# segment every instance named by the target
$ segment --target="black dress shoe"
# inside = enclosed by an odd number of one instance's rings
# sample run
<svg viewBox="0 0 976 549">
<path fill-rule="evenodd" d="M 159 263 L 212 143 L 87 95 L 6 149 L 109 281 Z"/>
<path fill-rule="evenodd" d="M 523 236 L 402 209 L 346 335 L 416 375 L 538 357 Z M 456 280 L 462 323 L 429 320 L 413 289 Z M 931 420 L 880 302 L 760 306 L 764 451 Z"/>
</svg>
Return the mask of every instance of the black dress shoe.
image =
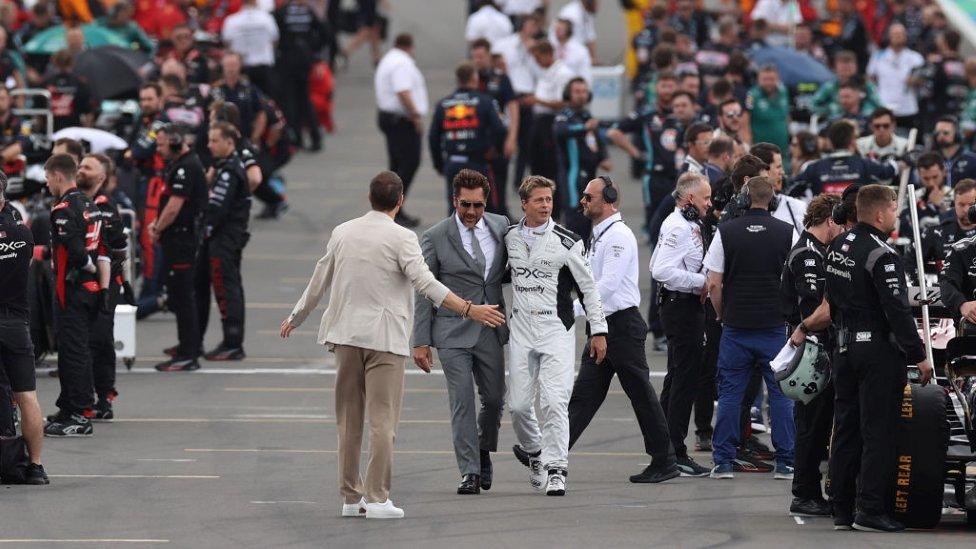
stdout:
<svg viewBox="0 0 976 549">
<path fill-rule="evenodd" d="M 831 509 L 828 503 L 824 500 L 820 498 L 814 499 L 793 498 L 790 508 L 790 514 L 794 516 L 808 517 L 831 516 Z"/>
<path fill-rule="evenodd" d="M 904 525 L 885 514 L 874 515 L 870 515 L 860 512 L 855 515 L 853 526 L 853 530 L 872 532 L 899 532 L 905 529 Z"/>
<path fill-rule="evenodd" d="M 460 484 L 457 489 L 457 494 L 464 495 L 473 495 L 480 494 L 481 489 L 479 475 L 468 474 L 463 476 Z"/>
<path fill-rule="evenodd" d="M 25 477 L 24 484 L 33 485 L 47 485 L 51 483 L 42 465 L 33 463 L 30 463 L 27 467 Z"/>
<path fill-rule="evenodd" d="M 648 465 L 641 473 L 629 477 L 630 482 L 635 483 L 659 483 L 680 476 L 680 471 L 675 463 L 664 466 L 657 466 L 653 464 Z"/>
<path fill-rule="evenodd" d="M 852 526 L 854 521 L 854 517 L 853 510 L 845 506 L 842 506 L 835 502 L 833 504 L 834 530 L 842 531 L 844 530 L 848 531 L 852 530 Z"/>
<path fill-rule="evenodd" d="M 481 468 L 480 485 L 481 489 L 486 490 L 486 491 L 491 489 L 493 477 L 493 467 L 490 456 L 490 452 L 482 450 L 480 454 L 480 462 Z"/>
</svg>

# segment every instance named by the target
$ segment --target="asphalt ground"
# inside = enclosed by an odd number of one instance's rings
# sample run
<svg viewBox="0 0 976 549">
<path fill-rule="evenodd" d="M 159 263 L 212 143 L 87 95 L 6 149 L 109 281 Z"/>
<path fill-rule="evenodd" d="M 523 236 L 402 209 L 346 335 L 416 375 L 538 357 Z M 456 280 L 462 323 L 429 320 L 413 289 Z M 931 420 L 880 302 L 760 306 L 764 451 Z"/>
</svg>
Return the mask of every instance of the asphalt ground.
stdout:
<svg viewBox="0 0 976 549">
<path fill-rule="evenodd" d="M 374 521 L 339 518 L 333 397 L 334 360 L 314 341 L 318 314 L 285 342 L 276 337 L 278 326 L 302 291 L 332 227 L 365 211 L 367 180 L 385 165 L 383 143 L 375 127 L 368 54 L 359 52 L 348 71 L 338 74 L 337 112 L 339 133 L 326 140 L 326 150 L 318 155 L 299 154 L 287 169 L 291 211 L 279 222 L 254 222 L 243 264 L 247 301 L 247 360 L 240 363 L 207 363 L 195 374 L 158 374 L 151 366 L 164 358 L 160 350 L 176 342 L 173 316 L 160 314 L 138 324 L 138 359 L 131 373 L 120 368 L 115 423 L 96 425 L 93 439 L 46 440 L 44 462 L 53 482 L 48 487 L 0 486 L 0 546 L 111 547 L 138 545 L 189 547 L 550 547 L 868 546 L 903 547 L 972 546 L 974 537 L 960 516 L 947 516 L 938 530 L 891 535 L 833 532 L 829 519 L 797 520 L 788 516 L 789 484 L 766 475 L 739 475 L 732 481 L 679 478 L 660 485 L 631 485 L 626 477 L 641 470 L 648 460 L 628 401 L 615 382 L 602 409 L 571 454 L 567 497 L 553 499 L 531 492 L 526 471 L 508 451 L 515 442 L 506 412 L 492 490 L 479 496 L 456 496 L 457 468 L 452 448 L 446 387 L 439 369 L 428 375 L 408 366 L 403 414 L 399 430 L 392 499 L 407 512 L 404 521 Z M 398 0 L 392 29 L 414 31 L 418 42 L 418 58 L 434 98 L 451 91 L 453 66 L 463 52 L 461 1 Z M 411 192 L 408 208 L 429 226 L 444 216 L 443 183 L 426 160 Z M 619 54 L 622 28 L 615 3 L 607 2 L 600 20 L 601 57 L 612 62 Z M 640 197 L 637 184 L 624 183 L 623 210 L 633 229 L 639 227 Z M 40 375 L 39 392 L 46 414 L 54 411 L 58 380 Z M 648 352 L 654 383 L 659 389 L 666 363 L 664 355 Z M 208 348 L 218 343 L 216 315 L 205 342 Z M 627 182 L 624 159 L 618 156 L 614 177 Z M 711 465 L 710 455 L 692 454 L 699 462 Z"/>
</svg>

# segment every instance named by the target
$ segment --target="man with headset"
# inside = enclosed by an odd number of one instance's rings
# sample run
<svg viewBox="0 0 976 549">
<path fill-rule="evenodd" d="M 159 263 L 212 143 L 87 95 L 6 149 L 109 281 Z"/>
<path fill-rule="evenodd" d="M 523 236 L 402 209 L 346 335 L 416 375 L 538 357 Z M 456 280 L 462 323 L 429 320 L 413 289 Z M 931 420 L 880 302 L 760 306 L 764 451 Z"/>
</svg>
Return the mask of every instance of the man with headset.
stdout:
<svg viewBox="0 0 976 549">
<path fill-rule="evenodd" d="M 688 455 L 685 443 L 692 406 L 695 400 L 702 360 L 704 325 L 703 295 L 706 287 L 706 274 L 703 269 L 705 249 L 701 222 L 711 207 L 711 186 L 706 176 L 699 173 L 687 172 L 678 178 L 674 193 L 677 206 L 662 224 L 660 237 L 651 261 L 651 275 L 661 286 L 659 295 L 661 320 L 668 339 L 668 365 L 662 395 L 662 401 L 678 466 L 682 476 L 706 476 L 710 470 L 698 464 Z"/>
<path fill-rule="evenodd" d="M 942 154 L 945 162 L 946 182 L 950 187 L 954 187 L 960 181 L 964 179 L 976 179 L 976 154 L 969 151 L 963 146 L 963 139 L 960 133 L 958 120 L 953 116 L 942 116 L 936 123 L 933 135 L 934 139 L 933 148 Z"/>
<path fill-rule="evenodd" d="M 624 223 L 618 208 L 620 199 L 616 185 L 608 177 L 598 176 L 587 183 L 581 198 L 582 214 L 592 222 L 592 235 L 586 244 L 586 252 L 608 324 L 608 351 L 604 363 L 598 365 L 587 349 L 582 353 L 580 370 L 575 382 L 569 405 L 570 449 L 580 437 L 605 399 L 613 376 L 617 374 L 621 385 L 631 402 L 642 434 L 646 453 L 651 456 L 651 463 L 640 473 L 629 478 L 633 483 L 656 483 L 679 476 L 673 447 L 670 441 L 665 415 L 650 380 L 645 350 L 647 328 L 639 309 L 640 297 L 637 241 L 633 233 Z M 574 304 L 576 315 L 584 314 L 578 299 Z"/>
</svg>

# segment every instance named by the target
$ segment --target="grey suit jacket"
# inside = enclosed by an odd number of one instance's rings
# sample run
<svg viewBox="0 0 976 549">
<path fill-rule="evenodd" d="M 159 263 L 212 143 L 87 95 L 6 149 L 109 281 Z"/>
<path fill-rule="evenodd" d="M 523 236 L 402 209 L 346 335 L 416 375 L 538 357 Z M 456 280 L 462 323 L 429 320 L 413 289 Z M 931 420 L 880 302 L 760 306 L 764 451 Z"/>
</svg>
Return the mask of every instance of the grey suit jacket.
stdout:
<svg viewBox="0 0 976 549">
<path fill-rule="evenodd" d="M 502 280 L 506 270 L 507 258 L 504 236 L 509 224 L 506 217 L 485 212 L 484 219 L 489 230 L 495 238 L 497 243 L 493 260 L 487 278 L 477 270 L 473 258 L 465 251 L 454 215 L 443 220 L 426 231 L 421 238 L 421 247 L 425 261 L 436 278 L 458 296 L 475 304 L 499 304 L 504 314 L 504 298 L 502 292 Z M 483 330 L 492 329 L 461 318 L 458 314 L 443 307 L 437 308 L 427 299 L 415 299 L 413 346 L 432 346 L 438 348 L 471 348 L 476 345 Z M 508 329 L 507 324 L 494 329 L 502 345 L 508 342 Z"/>
</svg>

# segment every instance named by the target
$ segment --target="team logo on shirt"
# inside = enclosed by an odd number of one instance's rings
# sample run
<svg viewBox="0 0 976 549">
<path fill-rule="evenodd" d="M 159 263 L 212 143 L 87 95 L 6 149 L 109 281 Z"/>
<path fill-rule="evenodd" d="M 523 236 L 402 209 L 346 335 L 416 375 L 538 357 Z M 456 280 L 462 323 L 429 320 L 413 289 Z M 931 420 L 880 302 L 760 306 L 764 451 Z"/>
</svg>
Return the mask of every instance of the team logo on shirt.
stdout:
<svg viewBox="0 0 976 549">
<path fill-rule="evenodd" d="M 477 100 L 470 101 L 457 102 L 450 106 L 445 106 L 444 116 L 443 129 L 448 131 L 467 130 L 478 128 L 480 124 L 477 114 L 476 104 Z"/>
<path fill-rule="evenodd" d="M 661 132 L 660 139 L 661 146 L 668 151 L 674 151 L 677 149 L 678 141 L 678 133 L 676 129 L 672 128 L 668 128 Z"/>
</svg>

